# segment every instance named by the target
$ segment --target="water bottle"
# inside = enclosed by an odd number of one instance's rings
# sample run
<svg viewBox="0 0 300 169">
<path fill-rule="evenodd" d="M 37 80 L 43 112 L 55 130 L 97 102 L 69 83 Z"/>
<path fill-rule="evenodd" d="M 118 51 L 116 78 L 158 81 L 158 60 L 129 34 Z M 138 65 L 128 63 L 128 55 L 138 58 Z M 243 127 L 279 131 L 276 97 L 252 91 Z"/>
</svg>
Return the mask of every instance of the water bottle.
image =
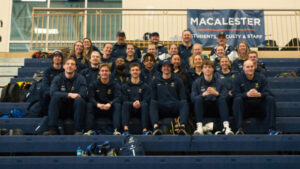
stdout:
<svg viewBox="0 0 300 169">
<path fill-rule="evenodd" d="M 77 156 L 82 156 L 83 149 L 79 146 L 76 151 Z"/>
</svg>

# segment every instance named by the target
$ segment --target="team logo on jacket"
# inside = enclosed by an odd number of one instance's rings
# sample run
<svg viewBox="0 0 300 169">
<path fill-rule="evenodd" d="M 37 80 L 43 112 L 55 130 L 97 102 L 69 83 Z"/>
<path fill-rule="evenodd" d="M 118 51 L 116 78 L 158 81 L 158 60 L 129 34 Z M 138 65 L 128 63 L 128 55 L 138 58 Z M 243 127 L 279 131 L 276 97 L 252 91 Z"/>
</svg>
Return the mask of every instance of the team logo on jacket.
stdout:
<svg viewBox="0 0 300 169">
<path fill-rule="evenodd" d="M 142 93 L 142 89 L 140 87 L 138 91 L 140 93 Z"/>
<path fill-rule="evenodd" d="M 205 88 L 203 87 L 201 87 L 201 92 L 205 92 Z"/>
<path fill-rule="evenodd" d="M 65 92 L 66 90 L 66 88 L 63 84 L 60 89 L 60 91 Z"/>
<path fill-rule="evenodd" d="M 174 87 L 175 85 L 173 81 L 171 84 L 171 87 Z"/>
<path fill-rule="evenodd" d="M 128 94 L 130 92 L 132 91 L 129 89 L 127 89 Z"/>
<path fill-rule="evenodd" d="M 259 88 L 259 84 L 257 82 L 255 85 L 255 88 Z"/>
<path fill-rule="evenodd" d="M 165 86 L 168 86 L 168 84 L 169 83 L 165 82 Z"/>
<path fill-rule="evenodd" d="M 232 74 L 231 77 L 234 78 L 235 78 L 235 74 Z"/>
<path fill-rule="evenodd" d="M 111 89 L 108 89 L 107 94 L 110 95 L 111 93 Z"/>
<path fill-rule="evenodd" d="M 74 85 L 73 87 L 72 85 L 71 91 L 74 91 L 75 89 Z"/>
</svg>

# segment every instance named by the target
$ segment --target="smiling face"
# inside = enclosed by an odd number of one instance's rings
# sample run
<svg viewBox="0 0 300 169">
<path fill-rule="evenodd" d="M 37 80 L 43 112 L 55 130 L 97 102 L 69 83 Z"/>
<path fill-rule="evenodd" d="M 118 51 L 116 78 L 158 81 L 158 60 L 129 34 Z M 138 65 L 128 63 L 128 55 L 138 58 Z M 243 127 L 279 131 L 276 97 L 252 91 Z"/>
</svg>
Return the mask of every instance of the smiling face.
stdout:
<svg viewBox="0 0 300 169">
<path fill-rule="evenodd" d="M 67 59 L 64 64 L 63 67 L 66 73 L 70 74 L 74 73 L 77 68 L 76 63 L 77 62 L 73 59 Z"/>
<path fill-rule="evenodd" d="M 111 44 L 105 44 L 104 49 L 103 47 L 103 51 L 104 55 L 110 56 L 111 52 L 112 54 L 113 45 Z"/>
<path fill-rule="evenodd" d="M 119 44 L 124 44 L 126 39 L 126 38 L 127 37 L 122 34 L 120 34 L 120 35 L 116 37 L 118 45 Z"/>
<path fill-rule="evenodd" d="M 100 66 L 99 74 L 101 79 L 106 79 L 104 80 L 109 79 L 111 72 L 109 68 L 109 66 L 105 65 L 107 66 L 101 66 L 103 67 Z"/>
<path fill-rule="evenodd" d="M 83 42 L 83 45 L 85 49 L 90 49 L 92 45 L 90 40 L 86 38 L 85 38 Z"/>
<path fill-rule="evenodd" d="M 74 48 L 75 46 L 75 53 L 77 54 L 81 54 L 83 50 L 83 43 L 81 42 L 76 42 Z"/>
<path fill-rule="evenodd" d="M 223 46 L 218 46 L 216 49 L 216 54 L 219 58 L 225 56 L 225 50 Z"/>
<path fill-rule="evenodd" d="M 190 31 L 186 30 L 182 33 L 182 38 L 183 42 L 188 43 L 191 41 L 192 36 Z"/>
<path fill-rule="evenodd" d="M 59 55 L 54 55 L 52 59 L 52 63 L 57 65 L 58 64 L 62 64 L 62 57 Z"/>
<path fill-rule="evenodd" d="M 159 41 L 159 36 L 155 35 L 152 35 L 150 39 L 151 42 L 155 44 L 157 44 Z"/>
<path fill-rule="evenodd" d="M 176 68 L 180 66 L 181 60 L 179 55 L 173 55 L 171 59 L 171 63 L 173 64 L 174 68 Z"/>
<path fill-rule="evenodd" d="M 220 65 L 222 68 L 223 69 L 228 69 L 230 66 L 230 62 L 228 57 L 222 57 L 220 60 Z"/>
<path fill-rule="evenodd" d="M 194 54 L 192 55 L 201 55 L 202 53 L 202 46 L 199 44 L 194 44 L 192 53 Z"/>
<path fill-rule="evenodd" d="M 147 53 L 152 53 L 150 54 L 156 55 L 156 48 L 154 44 L 149 44 L 147 49 Z"/>
<path fill-rule="evenodd" d="M 173 43 L 170 47 L 169 51 L 170 53 L 170 55 L 178 54 L 178 49 L 176 45 L 174 44 Z"/>
<path fill-rule="evenodd" d="M 134 66 L 130 68 L 130 74 L 132 78 L 138 78 L 140 76 L 141 72 L 141 71 L 139 67 L 140 66 Z"/>
<path fill-rule="evenodd" d="M 217 39 L 217 41 L 218 45 L 225 46 L 227 41 L 226 37 L 222 36 L 219 36 Z"/>
<path fill-rule="evenodd" d="M 200 67 L 202 66 L 203 60 L 201 56 L 202 55 L 196 55 L 194 58 L 194 63 L 195 67 L 199 68 Z"/>
<path fill-rule="evenodd" d="M 152 70 L 152 69 L 154 66 L 154 59 L 150 56 L 145 56 L 144 62 L 143 63 L 146 69 L 151 70 Z"/>
<path fill-rule="evenodd" d="M 93 51 L 91 54 L 90 63 L 95 66 L 99 64 L 101 60 L 100 55 L 100 53 L 96 51 Z"/>
<path fill-rule="evenodd" d="M 202 70 L 202 71 L 205 76 L 211 76 L 213 74 L 214 70 L 213 66 L 209 65 L 203 65 Z"/>
<path fill-rule="evenodd" d="M 244 63 L 243 67 L 244 73 L 245 71 L 246 76 L 253 76 L 254 74 L 255 69 L 254 66 L 253 62 L 250 60 L 246 60 Z"/>
<path fill-rule="evenodd" d="M 128 56 L 133 56 L 135 52 L 134 46 L 130 44 L 128 44 L 126 48 L 126 52 Z"/>
<path fill-rule="evenodd" d="M 163 74 L 170 74 L 172 69 L 171 65 L 167 64 L 163 64 L 161 69 Z"/>
<path fill-rule="evenodd" d="M 258 61 L 258 57 L 256 53 L 249 53 L 248 56 L 249 61 L 250 59 L 255 65 Z"/>
</svg>

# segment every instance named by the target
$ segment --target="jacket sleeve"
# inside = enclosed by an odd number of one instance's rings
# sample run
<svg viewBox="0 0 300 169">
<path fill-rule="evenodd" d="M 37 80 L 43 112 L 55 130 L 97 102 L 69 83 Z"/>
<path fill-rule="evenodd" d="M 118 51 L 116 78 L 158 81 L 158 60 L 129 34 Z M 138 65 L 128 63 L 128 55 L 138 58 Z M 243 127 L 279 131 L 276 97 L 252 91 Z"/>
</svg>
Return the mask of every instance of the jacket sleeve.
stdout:
<svg viewBox="0 0 300 169">
<path fill-rule="evenodd" d="M 262 97 L 266 97 L 267 96 L 272 95 L 271 91 L 270 91 L 267 79 L 262 75 L 261 76 L 262 81 L 261 86 L 261 93 Z"/>
<path fill-rule="evenodd" d="M 200 95 L 200 93 L 202 91 L 198 91 L 197 84 L 201 82 L 199 81 L 201 80 L 197 79 L 193 82 L 192 87 L 191 96 L 191 100 L 194 100 L 196 98 L 194 97 L 200 96 L 198 95 L 202 96 L 202 94 Z"/>
<path fill-rule="evenodd" d="M 55 95 L 63 98 L 67 98 L 68 94 L 67 92 L 61 92 L 59 89 L 60 86 L 59 83 L 61 79 L 60 80 L 60 76 L 56 76 L 53 80 L 51 84 L 50 91 L 50 95 L 53 96 Z"/>
</svg>

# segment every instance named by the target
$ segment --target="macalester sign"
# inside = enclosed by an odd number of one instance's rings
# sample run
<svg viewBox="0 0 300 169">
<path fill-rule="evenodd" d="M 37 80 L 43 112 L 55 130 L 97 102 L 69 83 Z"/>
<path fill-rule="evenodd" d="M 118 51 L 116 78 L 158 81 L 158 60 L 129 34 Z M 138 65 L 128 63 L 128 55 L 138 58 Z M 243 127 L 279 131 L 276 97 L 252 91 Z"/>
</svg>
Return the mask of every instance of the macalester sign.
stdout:
<svg viewBox="0 0 300 169">
<path fill-rule="evenodd" d="M 199 43 L 204 46 L 215 46 L 218 44 L 216 43 L 217 35 L 221 32 L 225 32 L 227 39 L 227 43 L 233 46 L 237 46 L 239 41 L 246 41 L 249 46 L 262 46 L 265 39 L 264 18 L 264 14 L 262 10 L 188 10 L 188 15 L 187 22 L 188 28 L 192 34 L 192 43 Z"/>
</svg>

